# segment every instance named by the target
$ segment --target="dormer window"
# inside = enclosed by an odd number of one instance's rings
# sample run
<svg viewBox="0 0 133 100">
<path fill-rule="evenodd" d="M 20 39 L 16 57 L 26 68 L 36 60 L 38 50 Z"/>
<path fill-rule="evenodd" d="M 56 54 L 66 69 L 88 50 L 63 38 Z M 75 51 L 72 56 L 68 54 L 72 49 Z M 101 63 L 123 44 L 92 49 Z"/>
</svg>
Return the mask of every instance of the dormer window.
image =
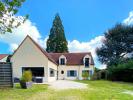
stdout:
<svg viewBox="0 0 133 100">
<path fill-rule="evenodd" d="M 60 64 L 63 65 L 65 65 L 65 58 L 61 58 L 60 60 Z"/>
<path fill-rule="evenodd" d="M 66 63 L 66 57 L 63 55 L 62 54 L 59 58 L 59 64 L 61 65 L 65 65 Z"/>
<path fill-rule="evenodd" d="M 85 67 L 89 67 L 89 58 L 85 58 Z"/>
<path fill-rule="evenodd" d="M 88 55 L 86 55 L 83 59 L 84 65 L 87 69 L 88 68 L 90 64 L 90 59 L 92 58 Z"/>
</svg>

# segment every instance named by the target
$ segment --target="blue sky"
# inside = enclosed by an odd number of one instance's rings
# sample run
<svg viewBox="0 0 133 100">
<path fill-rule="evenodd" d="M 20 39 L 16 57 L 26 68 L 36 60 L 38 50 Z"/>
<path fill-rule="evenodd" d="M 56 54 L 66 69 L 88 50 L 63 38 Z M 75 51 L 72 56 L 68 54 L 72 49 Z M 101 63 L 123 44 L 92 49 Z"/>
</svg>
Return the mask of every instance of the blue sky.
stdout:
<svg viewBox="0 0 133 100">
<path fill-rule="evenodd" d="M 50 29 L 52 25 L 52 22 L 54 17 L 57 12 L 60 14 L 65 30 L 66 37 L 70 40 L 77 39 L 80 41 L 87 41 L 99 35 L 103 34 L 104 31 L 111 27 L 118 22 L 120 22 L 127 17 L 129 12 L 132 10 L 133 10 L 133 1 L 131 0 L 85 0 L 39 0 L 39 3 L 38 0 L 27 0 L 27 2 L 25 2 L 22 8 L 23 9 L 20 9 L 19 15 L 23 15 L 28 14 L 30 15 L 30 20 L 35 23 L 38 29 L 43 36 L 48 35 Z"/>
<path fill-rule="evenodd" d="M 71 46 L 75 43 L 80 44 L 79 48 L 80 47 L 86 43 L 91 42 L 95 42 L 96 37 L 102 36 L 104 32 L 108 29 L 112 27 L 117 23 L 122 22 L 126 19 L 128 18 L 130 12 L 132 12 L 133 8 L 133 0 L 26 0 L 26 1 L 23 5 L 19 10 L 17 16 L 22 16 L 28 14 L 29 14 L 29 20 L 32 24 L 31 26 L 35 27 L 38 32 L 38 34 L 42 37 L 37 37 L 40 38 L 44 40 L 45 43 L 45 39 L 48 35 L 50 29 L 52 25 L 52 22 L 56 13 L 60 13 L 59 14 L 62 20 L 64 27 L 67 40 L 69 40 L 71 44 Z M 10 49 L 9 51 L 10 41 L 6 42 L 7 38 L 5 39 L 6 38 L 2 39 L 1 38 L 0 44 L 1 48 L 0 49 L 0 53 L 11 53 Z M 85 47 L 80 51 L 84 51 Z M 41 40 L 41 45 L 43 45 L 43 44 Z M 88 45 L 94 45 L 92 44 L 94 43 Z M 75 46 L 74 50 L 76 50 Z M 21 36 L 22 35 L 18 36 L 21 37 Z M 14 42 L 12 43 L 17 43 L 15 42 Z M 99 64 L 96 65 L 99 66 Z M 19 41 L 18 44 L 20 43 Z M 70 48 L 73 49 L 72 47 Z"/>
</svg>

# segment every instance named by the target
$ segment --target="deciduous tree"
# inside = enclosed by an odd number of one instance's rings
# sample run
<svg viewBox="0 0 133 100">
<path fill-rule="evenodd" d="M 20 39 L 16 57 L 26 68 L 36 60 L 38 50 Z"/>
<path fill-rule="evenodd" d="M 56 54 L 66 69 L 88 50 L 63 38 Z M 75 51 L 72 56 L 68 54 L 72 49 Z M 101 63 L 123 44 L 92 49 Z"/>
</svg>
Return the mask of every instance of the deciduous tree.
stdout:
<svg viewBox="0 0 133 100">
<path fill-rule="evenodd" d="M 110 29 L 106 32 L 104 33 L 105 35 L 105 40 L 103 40 L 103 44 L 102 47 L 98 48 L 97 47 L 96 53 L 97 51 L 98 58 L 101 63 L 106 64 L 110 66 L 113 65 L 117 65 L 120 61 L 124 61 L 122 60 L 126 58 L 124 57 L 133 52 L 133 26 L 129 26 L 121 24 L 117 24 L 116 26 Z"/>
<path fill-rule="evenodd" d="M 12 32 L 12 29 L 17 27 L 26 20 L 28 16 L 27 15 L 24 17 L 19 17 L 13 16 L 18 12 L 18 8 L 21 7 L 22 3 L 26 0 L 0 0 L 0 32 L 1 34 L 7 32 Z"/>
</svg>

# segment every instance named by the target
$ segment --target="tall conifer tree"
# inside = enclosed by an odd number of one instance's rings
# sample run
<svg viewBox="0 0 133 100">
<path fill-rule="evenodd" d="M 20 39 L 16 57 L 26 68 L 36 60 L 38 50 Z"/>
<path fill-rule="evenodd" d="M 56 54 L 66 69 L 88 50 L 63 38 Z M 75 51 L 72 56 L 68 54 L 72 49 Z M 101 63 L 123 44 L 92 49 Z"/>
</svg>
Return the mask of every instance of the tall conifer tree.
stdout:
<svg viewBox="0 0 133 100">
<path fill-rule="evenodd" d="M 61 53 L 68 52 L 68 50 L 67 43 L 68 45 L 65 35 L 64 28 L 62 24 L 62 22 L 60 18 L 59 14 L 56 14 L 55 19 L 54 19 L 52 28 L 51 28 L 49 37 L 47 41 L 47 46 L 46 51 L 48 52 L 57 53 Z"/>
</svg>

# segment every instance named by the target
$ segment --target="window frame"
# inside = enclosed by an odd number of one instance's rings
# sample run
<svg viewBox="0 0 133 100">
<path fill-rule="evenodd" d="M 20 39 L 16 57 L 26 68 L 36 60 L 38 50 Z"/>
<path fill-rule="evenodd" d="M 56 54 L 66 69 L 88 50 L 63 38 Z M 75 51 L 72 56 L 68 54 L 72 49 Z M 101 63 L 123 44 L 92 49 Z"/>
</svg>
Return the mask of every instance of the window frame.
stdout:
<svg viewBox="0 0 133 100">
<path fill-rule="evenodd" d="M 65 58 L 60 58 L 60 65 L 65 65 Z M 62 61 L 63 61 L 63 62 L 62 63 Z"/>
<path fill-rule="evenodd" d="M 49 76 L 51 77 L 55 77 L 55 70 L 51 68 L 49 68 Z M 51 74 L 51 72 L 52 72 L 52 73 Z"/>
<path fill-rule="evenodd" d="M 90 58 L 85 58 L 84 65 L 87 69 L 90 65 Z M 85 60 L 88 59 L 87 61 Z"/>
<path fill-rule="evenodd" d="M 68 70 L 67 73 L 67 77 L 77 77 L 77 70 Z M 73 76 L 72 74 L 73 71 Z"/>
</svg>

